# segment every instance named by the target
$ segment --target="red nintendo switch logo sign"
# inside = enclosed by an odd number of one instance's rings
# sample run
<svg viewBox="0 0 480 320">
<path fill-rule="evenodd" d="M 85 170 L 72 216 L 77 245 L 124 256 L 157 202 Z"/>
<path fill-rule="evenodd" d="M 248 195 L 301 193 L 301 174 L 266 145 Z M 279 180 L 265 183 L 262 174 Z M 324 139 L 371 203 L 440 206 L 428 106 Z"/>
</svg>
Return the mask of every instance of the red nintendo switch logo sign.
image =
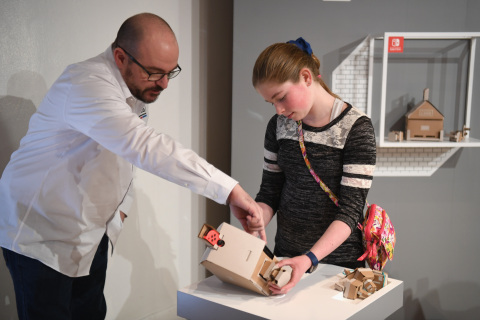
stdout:
<svg viewBox="0 0 480 320">
<path fill-rule="evenodd" d="M 389 37 L 388 52 L 391 53 L 401 53 L 403 52 L 404 42 L 404 37 Z"/>
</svg>

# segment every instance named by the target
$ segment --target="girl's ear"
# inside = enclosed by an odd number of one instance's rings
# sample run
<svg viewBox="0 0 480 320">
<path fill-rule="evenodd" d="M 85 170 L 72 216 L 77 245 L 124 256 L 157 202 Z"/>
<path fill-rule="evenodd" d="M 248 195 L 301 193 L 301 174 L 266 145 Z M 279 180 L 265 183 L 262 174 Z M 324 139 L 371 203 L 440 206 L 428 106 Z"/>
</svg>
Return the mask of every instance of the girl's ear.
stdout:
<svg viewBox="0 0 480 320">
<path fill-rule="evenodd" d="M 310 70 L 311 69 L 306 68 L 302 68 L 300 72 L 300 81 L 306 82 L 304 83 L 308 86 L 310 86 L 312 84 L 313 80 L 313 76 Z"/>
</svg>

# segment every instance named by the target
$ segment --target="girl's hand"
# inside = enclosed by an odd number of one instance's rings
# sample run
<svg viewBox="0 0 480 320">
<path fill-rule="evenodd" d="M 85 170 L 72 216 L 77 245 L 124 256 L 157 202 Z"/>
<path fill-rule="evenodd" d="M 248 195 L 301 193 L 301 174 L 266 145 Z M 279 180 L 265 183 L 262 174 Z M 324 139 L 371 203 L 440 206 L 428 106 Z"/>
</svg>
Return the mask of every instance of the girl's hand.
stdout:
<svg viewBox="0 0 480 320">
<path fill-rule="evenodd" d="M 269 288 L 273 294 L 284 294 L 291 290 L 300 280 L 307 270 L 311 267 L 312 263 L 310 259 L 305 255 L 300 255 L 302 256 L 297 256 L 293 258 L 282 260 L 275 266 L 281 268 L 282 266 L 289 265 L 292 269 L 291 278 L 289 282 L 281 288 L 277 286 L 277 285 L 273 283 L 269 283 Z"/>
</svg>

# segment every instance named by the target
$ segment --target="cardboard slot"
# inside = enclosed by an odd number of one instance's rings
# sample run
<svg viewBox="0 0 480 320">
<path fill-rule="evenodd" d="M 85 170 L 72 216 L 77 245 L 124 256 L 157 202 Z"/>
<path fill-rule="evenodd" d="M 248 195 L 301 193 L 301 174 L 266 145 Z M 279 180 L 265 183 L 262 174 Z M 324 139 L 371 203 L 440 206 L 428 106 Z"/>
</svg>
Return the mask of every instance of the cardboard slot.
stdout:
<svg viewBox="0 0 480 320">
<path fill-rule="evenodd" d="M 259 275 L 266 281 L 270 281 L 270 277 L 272 274 L 272 270 L 275 263 L 273 263 L 273 261 L 265 259 L 263 264 L 261 268 L 260 269 Z"/>
<path fill-rule="evenodd" d="M 274 259 L 274 255 L 271 251 L 266 245 L 263 250 L 266 255 L 271 259 L 273 260 Z"/>
<path fill-rule="evenodd" d="M 247 261 L 248 262 L 250 257 L 252 253 L 252 251 L 248 251 L 248 253 L 247 257 L 245 261 Z"/>
</svg>

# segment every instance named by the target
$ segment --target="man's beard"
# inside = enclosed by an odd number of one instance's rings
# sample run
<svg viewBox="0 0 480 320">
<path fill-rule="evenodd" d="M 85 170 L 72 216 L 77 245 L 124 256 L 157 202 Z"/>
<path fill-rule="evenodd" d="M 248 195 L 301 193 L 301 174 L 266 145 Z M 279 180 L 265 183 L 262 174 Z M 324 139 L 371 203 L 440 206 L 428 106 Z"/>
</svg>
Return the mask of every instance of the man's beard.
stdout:
<svg viewBox="0 0 480 320">
<path fill-rule="evenodd" d="M 130 91 L 132 91 L 132 95 L 137 99 L 147 104 L 155 102 L 163 90 L 160 86 L 156 86 L 152 88 L 144 89 L 143 91 L 137 88 L 133 88 L 135 89 Z M 159 91 L 159 93 L 158 94 L 148 93 L 152 91 Z"/>
<path fill-rule="evenodd" d="M 133 78 L 132 74 L 130 70 L 127 70 L 126 74 L 126 78 L 125 81 L 130 91 L 135 98 L 147 104 L 155 102 L 161 93 L 164 89 L 162 87 L 155 84 L 155 86 L 150 88 L 142 89 L 136 86 L 133 82 Z M 157 94 L 152 92 L 154 91 L 159 91 L 159 93 Z"/>
</svg>

